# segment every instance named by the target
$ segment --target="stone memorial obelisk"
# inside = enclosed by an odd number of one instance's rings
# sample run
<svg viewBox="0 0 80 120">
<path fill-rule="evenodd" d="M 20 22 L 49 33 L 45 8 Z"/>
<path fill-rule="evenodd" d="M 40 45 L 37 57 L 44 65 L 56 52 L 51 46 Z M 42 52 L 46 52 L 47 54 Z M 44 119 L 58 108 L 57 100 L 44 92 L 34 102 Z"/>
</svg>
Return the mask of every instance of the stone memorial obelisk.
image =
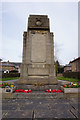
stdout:
<svg viewBox="0 0 80 120">
<path fill-rule="evenodd" d="M 50 32 L 49 19 L 47 15 L 30 15 L 28 19 L 28 26 L 27 31 L 24 32 L 23 37 L 23 55 L 21 68 L 21 72 L 20 77 L 18 81 L 18 84 L 30 84 L 41 83 L 48 84 L 53 84 L 53 85 L 58 83 L 58 82 L 56 78 L 55 73 L 54 56 L 54 36 L 52 32 Z"/>
</svg>

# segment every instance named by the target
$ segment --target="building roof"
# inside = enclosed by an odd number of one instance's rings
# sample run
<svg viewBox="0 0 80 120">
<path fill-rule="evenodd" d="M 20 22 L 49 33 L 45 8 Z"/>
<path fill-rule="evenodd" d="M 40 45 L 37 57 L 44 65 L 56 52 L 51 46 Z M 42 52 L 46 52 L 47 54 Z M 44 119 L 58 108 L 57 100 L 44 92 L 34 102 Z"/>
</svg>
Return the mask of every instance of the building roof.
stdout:
<svg viewBox="0 0 80 120">
<path fill-rule="evenodd" d="M 4 63 L 2 63 L 2 66 L 15 66 L 15 65 Z"/>
<path fill-rule="evenodd" d="M 0 72 L 8 71 L 10 70 L 4 69 L 0 69 Z"/>
<path fill-rule="evenodd" d="M 70 63 L 74 62 L 78 60 L 80 60 L 80 57 L 77 58 L 72 61 L 70 61 Z"/>
<path fill-rule="evenodd" d="M 13 64 L 17 66 L 20 66 L 22 64 L 18 62 L 11 62 L 9 63 Z"/>
<path fill-rule="evenodd" d="M 68 64 L 63 67 L 71 67 L 71 64 Z"/>
<path fill-rule="evenodd" d="M 20 68 L 21 63 L 15 62 L 8 62 L 10 63 L 6 62 L 2 62 L 2 66 L 19 66 Z"/>
</svg>

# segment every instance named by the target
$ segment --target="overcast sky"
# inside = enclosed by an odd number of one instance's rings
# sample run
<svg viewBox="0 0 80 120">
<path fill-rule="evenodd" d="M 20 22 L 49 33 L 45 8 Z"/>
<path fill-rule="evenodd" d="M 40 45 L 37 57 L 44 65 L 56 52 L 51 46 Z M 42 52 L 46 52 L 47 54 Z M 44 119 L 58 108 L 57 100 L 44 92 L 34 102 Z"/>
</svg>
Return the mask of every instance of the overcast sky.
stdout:
<svg viewBox="0 0 80 120">
<path fill-rule="evenodd" d="M 5 2 L 3 3 L 2 4 L 2 49 L 1 47 L 2 54 L 0 57 L 1 58 L 5 61 L 10 60 L 8 61 L 21 62 L 22 60 L 23 41 L 23 33 L 26 29 L 27 32 L 27 24 L 28 18 L 30 14 L 47 15 L 50 19 L 50 31 L 53 32 L 54 32 L 55 53 L 56 58 L 59 60 L 60 64 L 64 65 L 67 64 L 75 58 L 79 57 L 78 56 L 78 3 L 76 2 L 41 2 L 43 3 L 37 2 L 39 3 L 35 2 L 14 2 Z"/>
</svg>

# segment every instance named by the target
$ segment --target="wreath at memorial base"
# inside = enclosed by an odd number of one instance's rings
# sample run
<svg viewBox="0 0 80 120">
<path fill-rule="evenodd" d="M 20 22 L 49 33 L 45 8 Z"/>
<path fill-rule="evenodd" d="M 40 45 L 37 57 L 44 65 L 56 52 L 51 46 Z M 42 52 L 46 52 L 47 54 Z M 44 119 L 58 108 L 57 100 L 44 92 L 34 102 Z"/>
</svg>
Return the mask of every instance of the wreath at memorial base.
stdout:
<svg viewBox="0 0 80 120">
<path fill-rule="evenodd" d="M 54 92 L 58 93 L 63 92 L 62 90 L 58 90 L 54 89 L 55 90 L 48 89 L 46 90 L 45 91 L 45 92 L 50 93 L 56 93 Z"/>
<path fill-rule="evenodd" d="M 31 93 L 33 91 L 31 90 L 25 90 L 21 89 L 17 89 L 13 92 L 18 93 Z"/>
</svg>

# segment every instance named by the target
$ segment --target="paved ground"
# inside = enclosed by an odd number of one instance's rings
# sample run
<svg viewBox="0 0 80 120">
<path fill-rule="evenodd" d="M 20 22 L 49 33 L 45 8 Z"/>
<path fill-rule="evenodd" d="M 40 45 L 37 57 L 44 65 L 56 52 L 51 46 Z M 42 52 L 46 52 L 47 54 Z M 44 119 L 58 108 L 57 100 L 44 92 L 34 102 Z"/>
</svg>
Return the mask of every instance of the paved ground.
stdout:
<svg viewBox="0 0 80 120">
<path fill-rule="evenodd" d="M 80 114 L 79 108 L 80 104 L 80 98 L 75 97 L 71 98 L 70 96 L 66 98 L 62 97 L 54 97 L 55 98 L 50 97 L 47 98 L 43 97 L 45 98 L 39 97 L 40 98 L 36 97 L 31 97 L 24 99 L 3 99 L 2 102 L 2 114 L 3 118 L 12 118 L 10 119 L 15 118 L 31 118 L 31 119 L 32 120 L 32 118 L 48 118 L 48 119 L 53 118 L 78 118 L 79 120 Z M 60 85 L 62 81 L 59 81 L 59 85 Z M 61 96 L 61 92 L 60 95 Z M 36 92 L 35 93 L 36 95 Z M 57 93 L 56 95 L 57 96 Z M 59 93 L 58 95 L 59 96 Z"/>
<path fill-rule="evenodd" d="M 54 99 L 50 98 L 30 98 L 28 99 L 3 99 L 2 102 L 2 110 L 3 118 L 32 118 L 33 115 L 35 119 L 36 118 L 78 118 L 80 114 L 80 111 L 78 110 L 80 105 L 79 97 L 78 99 L 76 98 L 65 99 L 65 98 Z"/>
<path fill-rule="evenodd" d="M 11 80 L 3 81 L 3 83 L 8 82 L 17 82 L 18 79 L 14 79 L 16 80 Z M 1 80 L 0 83 L 2 82 Z"/>
</svg>

